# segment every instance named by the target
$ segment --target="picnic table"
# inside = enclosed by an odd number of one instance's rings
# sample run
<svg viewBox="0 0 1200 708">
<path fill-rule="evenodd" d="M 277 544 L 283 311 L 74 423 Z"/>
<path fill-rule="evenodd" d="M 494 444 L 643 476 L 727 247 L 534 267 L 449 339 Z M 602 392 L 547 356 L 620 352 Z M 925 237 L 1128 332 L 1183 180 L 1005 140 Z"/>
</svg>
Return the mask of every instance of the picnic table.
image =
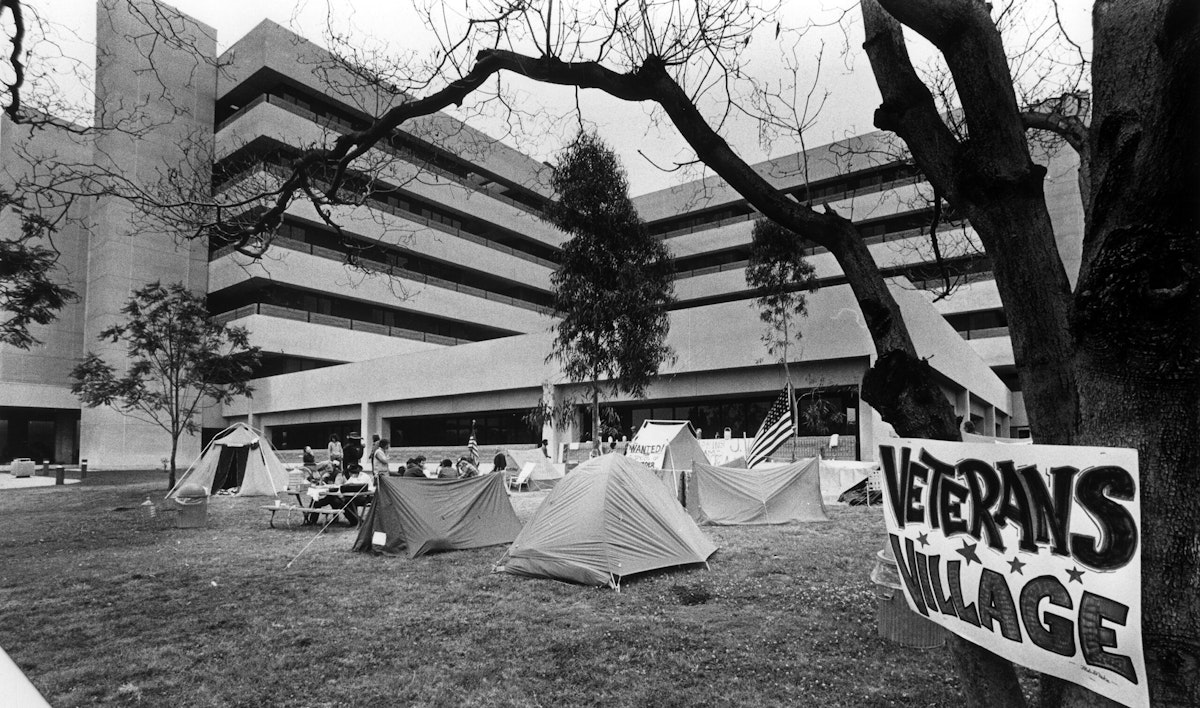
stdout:
<svg viewBox="0 0 1200 708">
<path fill-rule="evenodd" d="M 342 514 L 345 504 L 322 507 L 313 506 L 319 499 L 331 497 L 347 500 L 356 500 L 363 503 L 359 505 L 364 509 L 372 502 L 373 490 L 348 491 L 344 492 L 337 487 L 325 487 L 315 486 L 307 489 L 289 488 L 282 493 L 296 498 L 295 504 L 277 502 L 272 505 L 264 505 L 262 508 L 270 513 L 269 526 L 273 529 L 276 514 L 283 512 L 288 513 L 289 526 L 295 526 L 290 512 L 298 512 L 302 515 L 313 515 L 320 518 L 331 517 L 331 520 Z M 360 516 L 365 512 L 359 511 Z"/>
</svg>

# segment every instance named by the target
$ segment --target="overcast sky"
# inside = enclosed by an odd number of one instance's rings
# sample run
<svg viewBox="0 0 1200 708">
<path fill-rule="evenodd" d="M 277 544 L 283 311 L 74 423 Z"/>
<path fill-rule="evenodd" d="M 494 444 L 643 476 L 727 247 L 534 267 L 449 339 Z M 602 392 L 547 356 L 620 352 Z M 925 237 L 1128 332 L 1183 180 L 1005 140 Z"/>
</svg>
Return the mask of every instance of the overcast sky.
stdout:
<svg viewBox="0 0 1200 708">
<path fill-rule="evenodd" d="M 823 46 L 818 95 L 829 92 L 823 107 L 804 137 L 809 148 L 873 129 L 871 116 L 880 99 L 861 48 L 861 26 L 854 11 L 848 24 L 809 32 L 794 49 L 805 69 L 802 81 L 810 82 Z M 668 173 L 657 167 L 690 160 L 692 156 L 670 126 L 655 126 L 647 107 L 620 102 L 592 90 L 580 94 L 583 118 L 617 149 L 625 162 L 634 195 L 652 191 L 698 175 L 697 171 Z M 272 20 L 322 45 L 331 5 L 323 0 L 179 0 L 169 4 L 217 29 L 219 49 L 224 50 L 265 18 Z M 338 29 L 387 48 L 425 50 L 433 46 L 407 0 L 336 0 Z M 95 0 L 32 0 L 42 15 L 77 32 L 81 41 L 68 45 L 68 49 L 90 63 L 95 52 L 89 45 L 95 33 Z M 742 156 L 752 162 L 795 152 L 800 147 L 793 135 L 762 146 L 755 123 L 745 118 L 728 126 L 722 133 Z M 755 37 L 748 50 L 751 71 L 757 78 L 776 82 L 787 77 L 780 59 L 781 49 L 790 51 L 795 39 L 777 39 L 768 31 Z M 542 125 L 508 141 L 539 160 L 550 160 L 576 127 L 572 120 L 549 126 Z M 811 20 L 828 21 L 837 16 L 837 9 L 854 3 L 829 0 L 790 0 L 780 20 L 784 27 L 805 27 Z M 523 105 L 547 104 L 557 116 L 569 112 L 576 99 L 571 89 L 513 82 Z M 1063 7 L 1064 21 L 1079 40 L 1086 38 L 1088 18 L 1083 0 L 1068 0 Z M 502 126 L 471 120 L 476 127 L 494 134 L 504 131 Z M 925 63 L 930 55 L 916 46 L 913 59 Z M 467 0 L 446 3 L 461 8 Z"/>
</svg>

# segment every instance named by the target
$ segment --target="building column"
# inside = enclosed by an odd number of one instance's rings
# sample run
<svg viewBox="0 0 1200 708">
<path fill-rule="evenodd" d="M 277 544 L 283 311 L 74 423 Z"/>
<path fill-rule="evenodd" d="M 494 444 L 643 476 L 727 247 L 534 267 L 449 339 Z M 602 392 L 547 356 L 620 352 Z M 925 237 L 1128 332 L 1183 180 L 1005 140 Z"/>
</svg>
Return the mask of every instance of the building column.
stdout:
<svg viewBox="0 0 1200 708">
<path fill-rule="evenodd" d="M 990 436 L 999 437 L 995 427 L 996 419 L 996 408 L 992 405 L 987 405 L 985 411 L 983 425 L 985 431 L 983 434 Z"/>
<path fill-rule="evenodd" d="M 363 443 L 364 451 L 364 455 L 370 451 L 370 446 L 372 429 L 378 429 L 378 425 L 374 418 L 377 413 L 377 405 L 365 401 L 360 404 L 360 433 Z"/>
</svg>

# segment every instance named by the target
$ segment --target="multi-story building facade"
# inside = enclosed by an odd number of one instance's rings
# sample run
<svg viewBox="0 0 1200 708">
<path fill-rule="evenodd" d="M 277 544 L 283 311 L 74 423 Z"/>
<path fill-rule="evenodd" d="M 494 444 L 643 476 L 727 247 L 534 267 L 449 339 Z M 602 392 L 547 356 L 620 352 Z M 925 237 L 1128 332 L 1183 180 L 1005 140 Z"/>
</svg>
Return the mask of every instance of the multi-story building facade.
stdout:
<svg viewBox="0 0 1200 708">
<path fill-rule="evenodd" d="M 35 332 L 45 343 L 29 352 L 0 348 L 0 456 L 82 457 L 101 467 L 156 465 L 168 441 L 110 411 L 84 409 L 70 396 L 67 374 L 133 289 L 150 280 L 181 280 L 206 295 L 215 318 L 247 327 L 267 354 L 254 397 L 206 413 L 208 433 L 235 420 L 248 420 L 281 447 L 321 446 L 331 432 L 380 433 L 401 447 L 463 444 L 473 424 L 484 445 L 573 440 L 587 425 L 535 431 L 522 419 L 539 401 L 561 405 L 576 393 L 556 366 L 545 363 L 550 346 L 550 279 L 564 237 L 540 215 L 550 197 L 546 166 L 444 114 L 409 123 L 365 158 L 370 187 L 361 205 L 332 208 L 325 217 L 303 199 L 293 203 L 265 258 L 252 261 L 221 242 L 176 241 L 137 234 L 131 209 L 110 198 L 86 204 L 87 215 L 63 234 L 62 272 L 83 295 L 54 324 Z M 359 127 L 398 97 L 357 82 L 321 49 L 273 23 L 264 22 L 220 55 L 197 60 L 169 47 L 140 52 L 122 25 L 136 19 L 118 7 L 100 9 L 97 110 L 152 104 L 162 92 L 120 82 L 150 65 L 187 97 L 185 121 L 165 121 L 149 143 L 75 144 L 76 159 L 127 155 L 131 178 L 149 180 L 156 164 L 210 153 L 212 190 L 228 198 L 272 184 L 302 148 Z M 944 267 L 929 267 L 929 209 L 923 180 L 902 162 L 880 158 L 883 136 L 871 134 L 757 165 L 761 173 L 798 199 L 824 203 L 858 221 L 876 259 L 889 276 L 921 355 L 929 357 L 951 403 L 982 432 L 1007 435 L 1021 431 L 1024 417 L 1002 311 L 989 267 L 968 225 L 950 223 L 939 230 L 949 256 Z M 706 179 L 636 198 L 640 215 L 669 246 L 678 272 L 669 341 L 678 354 L 643 400 L 612 399 L 623 433 L 647 418 L 689 418 L 709 436 L 720 431 L 751 435 L 784 379 L 760 342 L 762 331 L 744 276 L 754 211 L 717 179 Z M 856 393 L 875 350 L 833 257 L 814 248 L 810 255 L 823 287 L 811 297 L 792 371 L 804 401 L 825 400 L 843 415 L 808 433 L 841 433 L 843 455 L 867 456 L 887 428 Z M 1081 222 L 1071 165 L 1053 162 L 1049 190 L 1064 251 L 1080 240 Z M 0 148 L 25 152 L 43 136 L 0 126 Z M 195 23 L 188 51 L 214 51 L 213 31 Z M 944 298 L 928 295 L 947 274 L 962 286 Z M 174 155 L 186 144 L 192 155 Z"/>
</svg>

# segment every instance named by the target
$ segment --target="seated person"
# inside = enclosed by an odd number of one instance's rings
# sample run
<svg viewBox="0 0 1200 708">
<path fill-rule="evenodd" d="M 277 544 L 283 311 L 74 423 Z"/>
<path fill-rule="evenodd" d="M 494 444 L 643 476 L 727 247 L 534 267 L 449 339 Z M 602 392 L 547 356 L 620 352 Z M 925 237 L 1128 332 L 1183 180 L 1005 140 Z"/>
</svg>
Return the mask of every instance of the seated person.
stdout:
<svg viewBox="0 0 1200 708">
<path fill-rule="evenodd" d="M 342 510 L 350 526 L 355 526 L 360 522 L 358 509 L 368 501 L 368 496 L 352 496 L 359 492 L 367 492 L 371 490 L 372 477 L 359 466 L 352 464 L 347 470 L 345 475 L 338 474 L 336 482 L 339 486 L 338 490 L 343 496 L 328 495 L 324 496 L 312 504 L 313 508 L 331 507 Z M 306 515 L 304 524 L 314 524 L 317 520 L 317 515 Z"/>
<path fill-rule="evenodd" d="M 464 456 L 460 458 L 457 464 L 458 474 L 458 479 L 465 479 L 479 476 L 479 469 L 473 464 L 469 458 Z"/>
<path fill-rule="evenodd" d="M 406 477 L 425 478 L 425 473 L 422 465 L 414 458 L 410 458 L 406 463 L 403 474 Z"/>
<path fill-rule="evenodd" d="M 440 479 L 458 479 L 459 473 L 451 459 L 447 458 L 442 460 L 438 469 L 437 478 Z"/>
</svg>

